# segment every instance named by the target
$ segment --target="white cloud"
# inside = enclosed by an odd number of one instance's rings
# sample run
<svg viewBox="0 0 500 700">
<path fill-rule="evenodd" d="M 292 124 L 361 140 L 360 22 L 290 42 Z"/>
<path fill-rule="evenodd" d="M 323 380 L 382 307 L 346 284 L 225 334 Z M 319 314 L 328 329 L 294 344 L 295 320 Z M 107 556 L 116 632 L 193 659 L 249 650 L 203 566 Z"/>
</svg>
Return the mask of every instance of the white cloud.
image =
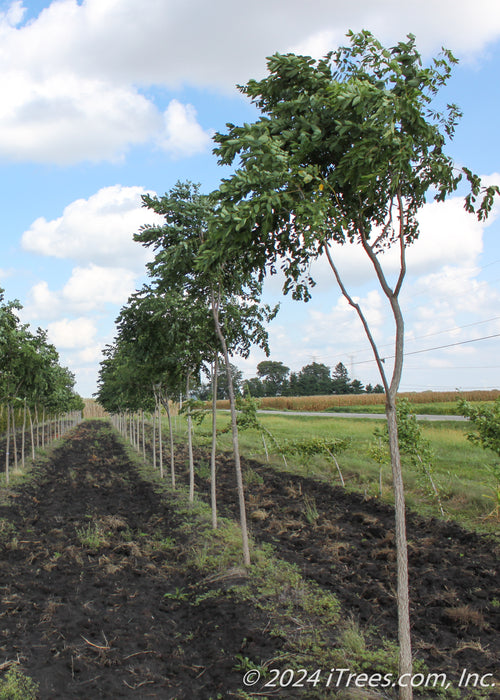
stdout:
<svg viewBox="0 0 500 700">
<path fill-rule="evenodd" d="M 27 319 L 31 320 L 39 318 L 57 318 L 60 314 L 62 305 L 60 295 L 50 290 L 47 281 L 40 281 L 32 287 L 29 293 L 28 302 L 24 307 L 23 312 Z"/>
<path fill-rule="evenodd" d="M 84 317 L 70 320 L 66 318 L 49 324 L 47 330 L 49 339 L 57 348 L 68 349 L 72 349 L 84 347 L 92 344 L 96 335 L 97 330 L 93 320 Z"/>
<path fill-rule="evenodd" d="M 115 86 L 99 79 L 90 79 L 60 70 L 55 74 L 39 81 L 34 71 L 23 71 L 13 67 L 9 71 L 0 73 L 0 89 L 4 97 L 0 106 L 0 156 L 11 161 L 23 161 L 48 162 L 65 165 L 80 161 L 117 160 L 130 145 L 148 141 L 161 127 L 161 118 L 155 106 L 132 88 Z"/>
<path fill-rule="evenodd" d="M 360 0 L 356 4 L 336 0 L 318 0 L 312 5 L 299 0 L 269 0 L 238 5 L 237 13 L 231 0 L 217 0 L 209 5 L 203 0 L 186 0 L 182 3 L 149 0 L 147 10 L 135 0 L 56 0 L 23 25 L 24 6 L 16 0 L 0 16 L 0 87 L 3 98 L 0 108 L 0 157 L 15 161 L 31 160 L 64 164 L 85 160 L 119 159 L 130 145 L 161 140 L 164 127 L 162 115 L 151 97 L 140 93 L 152 86 L 174 87 L 186 85 L 234 91 L 234 85 L 265 74 L 265 56 L 289 50 L 323 55 L 342 41 L 348 29 L 370 28 L 386 42 L 399 40 L 412 30 L 422 50 L 434 52 L 444 43 L 460 55 L 480 51 L 500 34 L 500 16 L 496 0 L 454 0 L 410 2 Z M 191 148 L 186 151 L 187 142 L 180 139 L 183 149 L 169 149 L 176 157 L 198 151 L 206 144 L 207 135 L 195 121 L 192 107 L 171 103 L 167 115 L 166 146 L 171 146 L 171 130 L 177 128 L 175 120 L 181 113 L 182 133 L 189 127 Z"/>
<path fill-rule="evenodd" d="M 14 0 L 6 11 L 0 12 L 0 27 L 4 26 L 9 27 L 14 27 L 21 23 L 26 12 L 26 9 L 23 5 L 22 0 Z"/>
<path fill-rule="evenodd" d="M 141 208 L 141 195 L 146 193 L 142 187 L 124 187 L 117 185 L 101 189 L 87 200 L 80 199 L 73 202 L 66 207 L 61 217 L 48 221 L 42 217 L 34 221 L 30 228 L 23 234 L 22 241 L 23 248 L 28 251 L 59 258 L 68 258 L 82 263 L 91 262 L 102 266 L 125 267 L 140 272 L 151 255 L 141 244 L 133 241 L 133 234 L 137 232 L 141 225 L 163 223 L 163 218 L 147 209 Z"/>
<path fill-rule="evenodd" d="M 122 268 L 106 268 L 92 264 L 85 268 L 75 268 L 71 277 L 64 287 L 61 294 L 63 300 L 73 308 L 79 308 L 86 311 L 102 308 L 107 304 L 119 305 L 125 303 L 127 299 L 134 289 L 136 275 L 132 271 Z"/>
<path fill-rule="evenodd" d="M 174 98 L 170 103 L 165 113 L 165 132 L 159 141 L 160 146 L 175 158 L 190 156 L 206 151 L 209 147 L 211 143 L 211 136 L 203 130 L 196 120 L 196 111 L 191 104 L 184 105 Z"/>
<path fill-rule="evenodd" d="M 135 288 L 136 275 L 133 271 L 123 268 L 113 268 L 103 267 L 92 264 L 86 267 L 77 267 L 73 269 L 71 276 L 62 289 L 58 291 L 51 291 L 47 282 L 42 281 L 33 286 L 30 292 L 29 301 L 25 309 L 25 315 L 30 318 L 57 318 L 61 313 L 70 314 L 88 313 L 102 310 L 108 305 L 123 305 Z"/>
</svg>

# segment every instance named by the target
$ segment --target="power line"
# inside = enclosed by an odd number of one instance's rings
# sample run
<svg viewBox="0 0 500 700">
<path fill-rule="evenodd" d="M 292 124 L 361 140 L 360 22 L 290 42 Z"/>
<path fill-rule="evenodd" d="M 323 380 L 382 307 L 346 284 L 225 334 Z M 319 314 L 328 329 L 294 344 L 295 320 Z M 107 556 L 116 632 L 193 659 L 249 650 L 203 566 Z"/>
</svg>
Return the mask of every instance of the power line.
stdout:
<svg viewBox="0 0 500 700">
<path fill-rule="evenodd" d="M 500 366 L 450 366 L 431 367 L 427 366 L 423 367 L 409 367 L 405 364 L 405 370 L 412 371 L 420 371 L 437 370 L 441 371 L 444 370 L 477 370 L 496 369 L 500 369 Z"/>
<path fill-rule="evenodd" d="M 411 355 L 419 354 L 436 350 L 448 348 L 480 341 L 497 337 L 500 337 L 500 333 L 492 335 L 458 342 L 419 350 L 403 353 L 404 357 Z M 353 363 L 357 365 L 375 362 L 375 359 L 374 359 Z M 394 355 L 381 358 L 383 362 L 387 359 L 392 359 L 396 356 Z"/>
</svg>

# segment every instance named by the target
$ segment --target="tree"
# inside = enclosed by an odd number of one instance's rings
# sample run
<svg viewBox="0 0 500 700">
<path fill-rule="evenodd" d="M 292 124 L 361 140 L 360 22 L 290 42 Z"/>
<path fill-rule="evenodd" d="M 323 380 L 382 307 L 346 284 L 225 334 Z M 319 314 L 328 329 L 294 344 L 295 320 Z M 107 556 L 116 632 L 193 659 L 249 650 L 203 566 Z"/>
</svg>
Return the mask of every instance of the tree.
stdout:
<svg viewBox="0 0 500 700">
<path fill-rule="evenodd" d="M 332 377 L 332 392 L 335 394 L 347 394 L 351 392 L 351 384 L 347 370 L 343 363 L 339 362 L 335 367 Z"/>
<path fill-rule="evenodd" d="M 161 226 L 145 226 L 133 238 L 156 250 L 155 258 L 148 266 L 151 275 L 155 277 L 158 290 L 162 293 L 175 291 L 211 315 L 217 343 L 208 346 L 212 351 L 215 363 L 220 352 L 224 359 L 231 412 L 231 426 L 242 536 L 243 557 L 245 565 L 250 565 L 245 499 L 239 451 L 235 392 L 230 369 L 230 358 L 234 353 L 247 357 L 251 344 L 258 344 L 268 354 L 266 325 L 278 311 L 260 303 L 262 285 L 255 277 L 241 256 L 232 259 L 221 258 L 216 266 L 207 271 L 196 265 L 199 252 L 206 238 L 208 222 L 214 208 L 214 202 L 212 196 L 199 194 L 199 185 L 178 182 L 173 189 L 162 198 L 143 196 L 145 206 L 164 216 L 166 222 Z M 215 515 L 215 395 L 213 408 L 212 477 L 212 510 Z"/>
<path fill-rule="evenodd" d="M 321 363 L 314 362 L 303 367 L 297 375 L 297 394 L 303 396 L 325 395 L 332 393 L 332 384 L 330 372 L 330 368 Z"/>
<path fill-rule="evenodd" d="M 458 403 L 458 409 L 463 416 L 469 418 L 474 428 L 474 431 L 468 431 L 467 438 L 470 442 L 483 448 L 495 452 L 498 457 L 500 457 L 500 398 L 497 398 L 491 406 L 486 404 L 475 406 L 462 398 Z"/>
<path fill-rule="evenodd" d="M 244 381 L 245 392 L 250 394 L 250 396 L 258 398 L 264 397 L 265 393 L 265 387 L 264 383 L 259 377 L 254 377 Z"/>
<path fill-rule="evenodd" d="M 241 89 L 263 113 L 257 121 L 240 127 L 228 124 L 228 133 L 215 135 L 220 164 L 231 165 L 239 158 L 239 168 L 220 185 L 220 206 L 210 231 L 210 245 L 205 254 L 205 265 L 216 265 L 219 256 L 245 256 L 248 265 L 262 276 L 280 267 L 285 276 L 284 293 L 291 292 L 294 298 L 309 300 L 311 293 L 310 263 L 324 254 L 343 295 L 357 313 L 369 340 L 385 393 L 395 504 L 398 614 L 401 674 L 412 673 L 404 492 L 398 443 L 395 401 L 403 366 L 404 323 L 399 298 L 406 271 L 406 249 L 419 234 L 417 214 L 431 189 L 437 201 L 444 201 L 465 177 L 471 187 L 464 206 L 481 219 L 488 215 L 499 187 L 482 188 L 479 178 L 466 168 L 459 170 L 443 151 L 447 138 L 452 138 L 460 113 L 456 105 L 448 105 L 443 114 L 434 110 L 431 104 L 440 87 L 447 82 L 456 59 L 446 49 L 427 67 L 423 66 L 412 35 L 392 48 L 384 48 L 367 30 L 357 34 L 349 33 L 350 46 L 340 48 L 319 61 L 303 56 L 274 54 L 268 61 L 269 76 L 260 81 L 252 80 Z M 392 313 L 394 324 L 394 361 L 391 368 L 384 366 L 365 314 L 346 287 L 336 265 L 333 245 L 358 244 L 369 260 Z M 382 269 L 381 253 L 394 244 L 399 250 L 400 270 L 392 285 Z M 412 698 L 412 688 L 400 688 L 400 698 Z"/>
<path fill-rule="evenodd" d="M 483 448 L 492 451 L 500 458 L 500 398 L 497 398 L 492 405 L 483 404 L 476 406 L 462 398 L 458 403 L 458 409 L 463 416 L 469 418 L 475 430 L 468 431 L 467 438 L 470 442 Z M 494 479 L 495 483 L 492 489 L 492 499 L 495 505 L 488 517 L 493 516 L 500 519 L 500 463 L 496 462 L 495 464 L 485 467 Z"/>
<path fill-rule="evenodd" d="M 277 361 L 266 360 L 261 362 L 257 365 L 257 373 L 259 378 L 263 379 L 265 396 L 280 396 L 286 386 L 287 380 L 290 370 L 288 367 L 284 366 L 283 362 Z"/>
</svg>

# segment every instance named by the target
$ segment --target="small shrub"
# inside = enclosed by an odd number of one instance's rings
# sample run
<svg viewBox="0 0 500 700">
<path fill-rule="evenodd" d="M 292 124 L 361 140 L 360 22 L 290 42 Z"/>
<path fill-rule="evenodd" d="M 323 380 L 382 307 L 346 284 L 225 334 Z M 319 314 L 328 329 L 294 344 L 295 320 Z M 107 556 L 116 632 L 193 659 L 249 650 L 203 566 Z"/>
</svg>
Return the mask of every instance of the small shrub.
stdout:
<svg viewBox="0 0 500 700">
<path fill-rule="evenodd" d="M 12 667 L 7 672 L 4 678 L 0 682 L 0 700 L 36 700 L 39 685 L 30 678 L 22 673 L 18 668 Z"/>
</svg>

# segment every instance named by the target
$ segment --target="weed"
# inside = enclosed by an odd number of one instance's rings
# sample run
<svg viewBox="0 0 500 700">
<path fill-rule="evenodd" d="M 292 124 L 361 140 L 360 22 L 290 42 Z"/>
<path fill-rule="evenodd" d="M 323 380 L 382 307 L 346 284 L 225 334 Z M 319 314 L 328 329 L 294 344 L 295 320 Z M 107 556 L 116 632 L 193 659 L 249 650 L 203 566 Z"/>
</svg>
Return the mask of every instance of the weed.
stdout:
<svg viewBox="0 0 500 700">
<path fill-rule="evenodd" d="M 108 544 L 105 535 L 102 531 L 97 523 L 89 523 L 85 528 L 76 528 L 76 533 L 81 545 L 89 548 L 95 551 Z"/>
<path fill-rule="evenodd" d="M 35 700 L 38 692 L 38 684 L 29 677 L 25 675 L 16 667 L 12 667 L 7 672 L 4 678 L 0 682 L 0 700 Z"/>
<path fill-rule="evenodd" d="M 243 475 L 245 486 L 250 487 L 255 485 L 260 486 L 264 484 L 264 480 L 262 476 L 257 472 L 253 469 L 247 469 Z"/>
<path fill-rule="evenodd" d="M 163 598 L 171 600 L 178 602 L 186 601 L 189 597 L 189 593 L 182 588 L 175 587 L 177 588 L 174 591 L 169 593 L 164 593 Z"/>
<path fill-rule="evenodd" d="M 265 669 L 257 664 L 248 657 L 241 654 L 236 654 L 235 657 L 236 662 L 233 667 L 235 671 L 239 671 L 244 672 L 255 669 L 260 671 L 261 675 L 263 675 Z"/>
<path fill-rule="evenodd" d="M 211 475 L 211 471 L 210 464 L 204 461 L 200 461 L 196 466 L 196 475 L 201 479 L 206 481 L 210 480 Z"/>
<path fill-rule="evenodd" d="M 5 546 L 9 544 L 16 535 L 16 529 L 13 523 L 8 520 L 4 518 L 0 518 L 0 544 Z"/>
<path fill-rule="evenodd" d="M 307 522 L 311 524 L 315 523 L 319 517 L 319 515 L 314 498 L 313 498 L 305 494 L 304 498 L 305 510 L 305 514 Z"/>
</svg>

